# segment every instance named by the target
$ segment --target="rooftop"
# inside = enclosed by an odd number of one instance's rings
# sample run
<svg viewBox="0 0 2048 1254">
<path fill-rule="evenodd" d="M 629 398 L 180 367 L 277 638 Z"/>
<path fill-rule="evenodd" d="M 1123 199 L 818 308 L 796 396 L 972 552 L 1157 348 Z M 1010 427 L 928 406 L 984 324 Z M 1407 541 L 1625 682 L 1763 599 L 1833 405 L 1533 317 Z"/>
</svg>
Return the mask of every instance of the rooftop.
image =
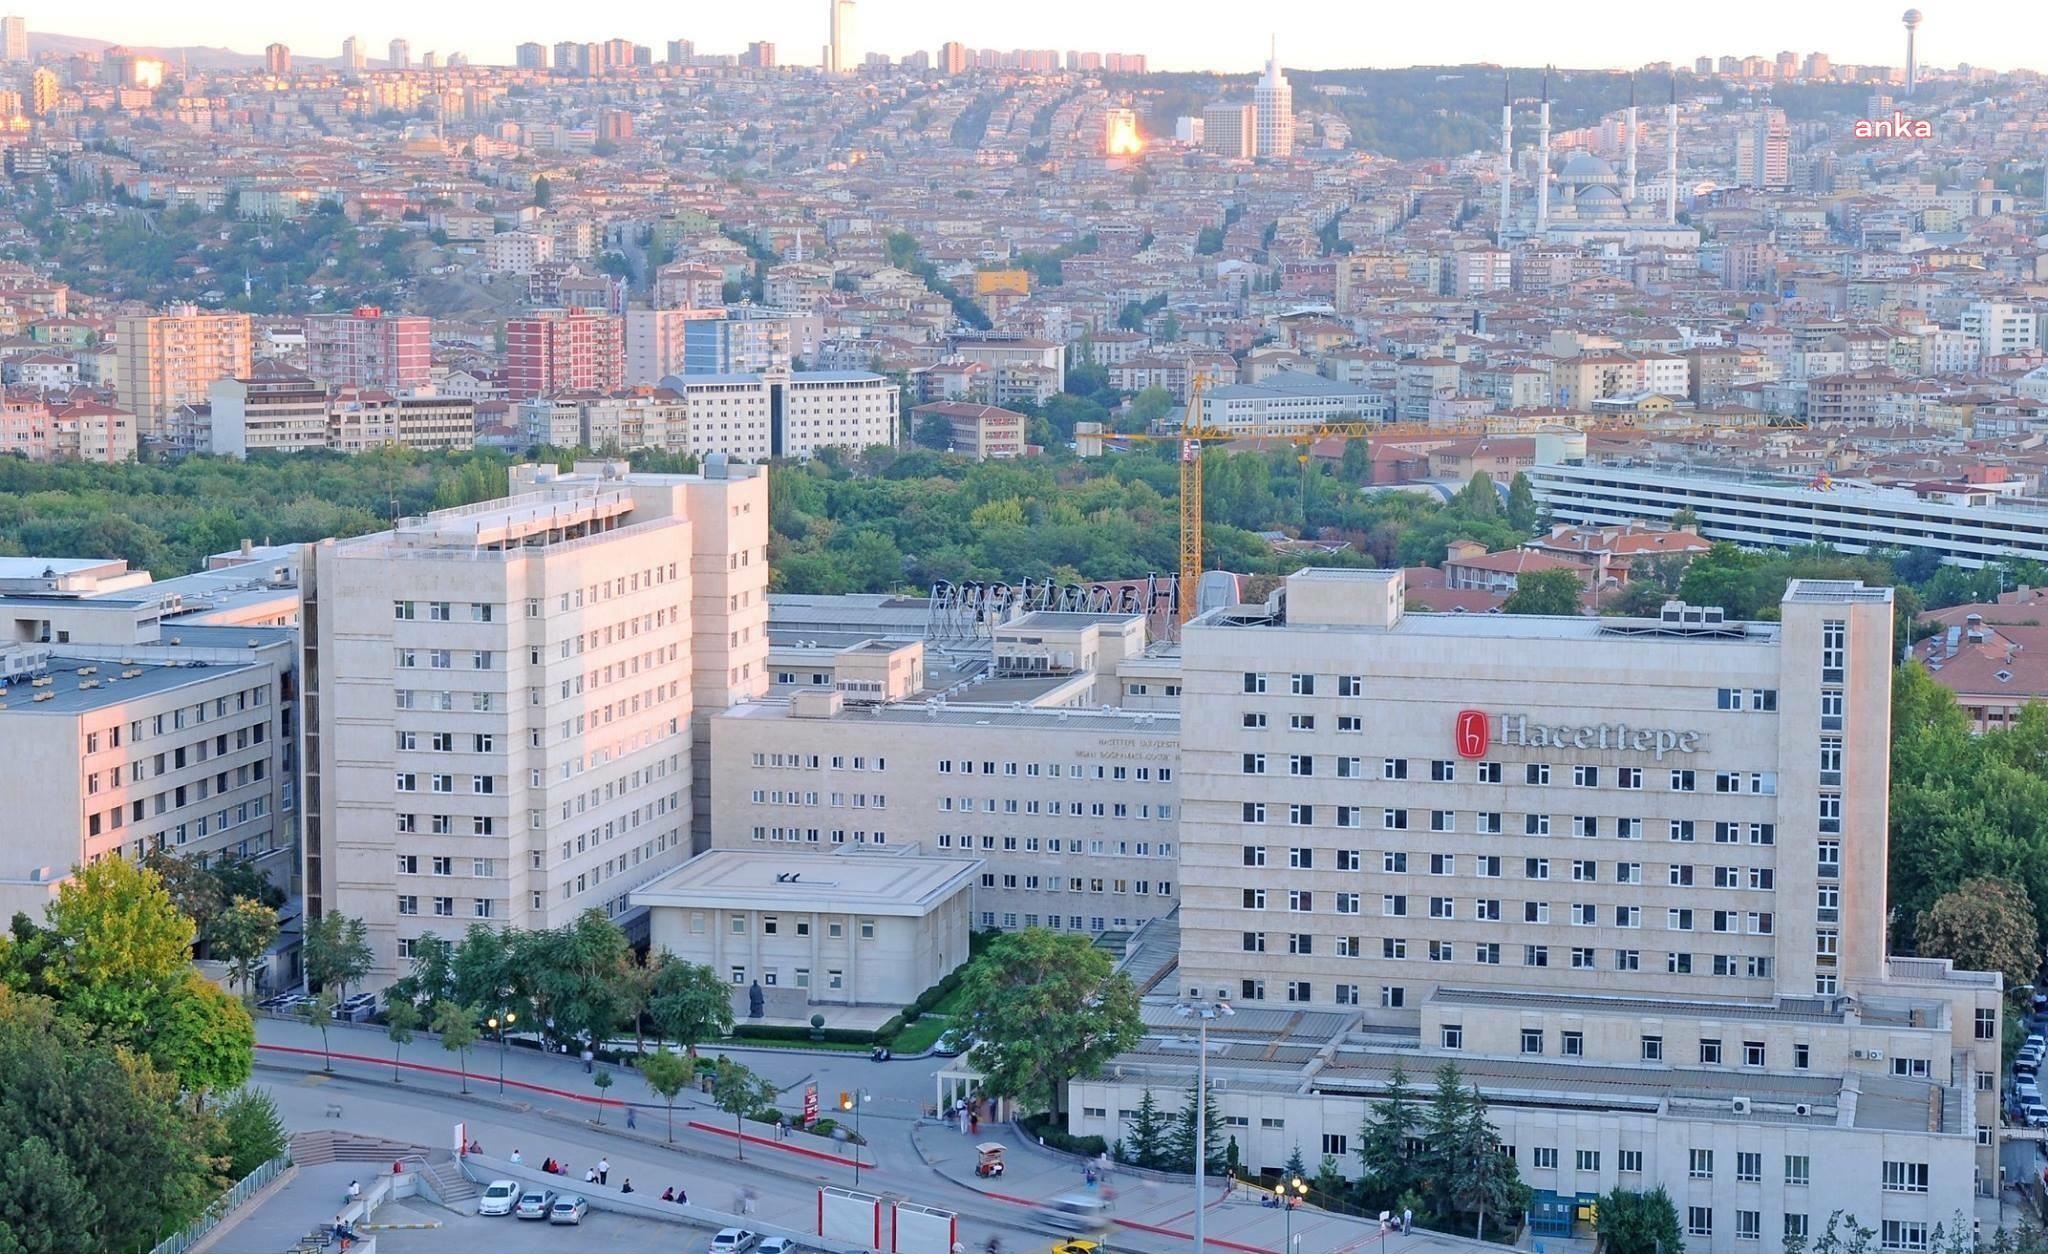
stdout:
<svg viewBox="0 0 2048 1254">
<path fill-rule="evenodd" d="M 7 714 L 74 715 L 166 692 L 257 667 L 246 662 L 129 663 L 71 658 L 53 658 L 47 671 L 40 674 L 52 681 L 38 688 L 22 678 L 0 687 L 0 706 Z M 209 629 L 227 631 L 239 645 L 250 633 L 244 629 Z M 34 700 L 40 694 L 52 694 L 47 700 Z"/>
<path fill-rule="evenodd" d="M 916 917 L 927 915 L 958 893 L 966 892 L 981 860 L 916 854 L 881 848 L 840 852 L 711 850 L 631 893 L 633 905 L 714 908 L 774 908 Z"/>
</svg>

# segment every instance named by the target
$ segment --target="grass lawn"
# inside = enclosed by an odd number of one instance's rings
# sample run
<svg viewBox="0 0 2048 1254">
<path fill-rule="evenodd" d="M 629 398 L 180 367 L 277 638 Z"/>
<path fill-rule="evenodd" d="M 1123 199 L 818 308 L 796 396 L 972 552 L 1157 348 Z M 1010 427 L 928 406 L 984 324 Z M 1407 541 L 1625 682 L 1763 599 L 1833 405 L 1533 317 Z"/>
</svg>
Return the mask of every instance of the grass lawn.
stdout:
<svg viewBox="0 0 2048 1254">
<path fill-rule="evenodd" d="M 958 1016 L 965 1011 L 964 986 L 957 986 L 934 1004 L 931 1013 L 944 1016 Z"/>
<path fill-rule="evenodd" d="M 700 1053 L 709 1056 L 715 1056 L 718 1050 L 726 1048 L 756 1048 L 826 1050 L 838 1052 L 865 1053 L 872 1051 L 871 1045 L 848 1042 L 743 1038 L 729 1038 L 699 1045 Z"/>
<path fill-rule="evenodd" d="M 907 1055 L 921 1052 L 931 1047 L 943 1033 L 952 1025 L 952 1021 L 945 1015 L 934 1013 L 921 1016 L 917 1021 L 900 1030 L 889 1047 L 895 1052 Z"/>
</svg>

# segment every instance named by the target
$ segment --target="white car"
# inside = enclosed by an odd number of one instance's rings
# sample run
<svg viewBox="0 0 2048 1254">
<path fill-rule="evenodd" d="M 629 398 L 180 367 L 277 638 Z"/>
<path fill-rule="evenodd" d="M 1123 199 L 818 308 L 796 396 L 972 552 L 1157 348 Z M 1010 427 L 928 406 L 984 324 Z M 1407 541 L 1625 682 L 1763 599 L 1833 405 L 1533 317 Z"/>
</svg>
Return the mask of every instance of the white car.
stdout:
<svg viewBox="0 0 2048 1254">
<path fill-rule="evenodd" d="M 749 1230 L 735 1227 L 720 1230 L 713 1237 L 708 1248 L 708 1254 L 752 1254 L 761 1239 L 759 1235 Z"/>
<path fill-rule="evenodd" d="M 520 1195 L 521 1186 L 512 1180 L 497 1180 L 489 1183 L 479 1198 L 477 1213 L 484 1216 L 502 1216 L 510 1214 Z"/>
<path fill-rule="evenodd" d="M 795 1240 L 783 1237 L 769 1237 L 762 1240 L 756 1249 L 755 1254 L 801 1254 L 802 1248 Z"/>
</svg>

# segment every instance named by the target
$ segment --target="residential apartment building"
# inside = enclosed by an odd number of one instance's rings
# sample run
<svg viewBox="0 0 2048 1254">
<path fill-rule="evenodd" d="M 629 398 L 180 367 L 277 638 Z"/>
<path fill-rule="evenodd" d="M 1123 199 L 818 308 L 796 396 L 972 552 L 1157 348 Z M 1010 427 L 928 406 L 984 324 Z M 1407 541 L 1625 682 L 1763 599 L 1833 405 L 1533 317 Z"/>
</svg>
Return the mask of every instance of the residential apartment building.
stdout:
<svg viewBox="0 0 2048 1254">
<path fill-rule="evenodd" d="M 507 320 L 506 329 L 506 396 L 518 401 L 569 390 L 613 390 L 624 384 L 624 319 L 607 313 L 576 308 L 541 310 L 529 316 Z"/>
<path fill-rule="evenodd" d="M 308 375 L 273 361 L 265 361 L 240 377 L 217 379 L 209 387 L 212 453 L 246 458 L 250 452 L 292 452 L 329 446 L 327 388 Z"/>
<path fill-rule="evenodd" d="M 900 406 L 900 388 L 887 377 L 863 371 L 804 371 L 762 381 L 771 393 L 772 455 L 808 460 L 820 448 L 831 446 L 858 450 L 872 445 L 894 446 L 897 442 Z"/>
<path fill-rule="evenodd" d="M 1727 623 L 1718 612 L 1673 604 L 1651 620 L 1406 614 L 1401 572 L 1304 570 L 1260 608 L 1211 611 L 1183 632 L 1179 993 L 1234 1002 L 1241 1014 L 1208 1064 L 1223 1116 L 1253 1167 L 1276 1165 L 1298 1144 L 1347 1160 L 1365 1107 L 1398 1065 L 1417 1078 L 1448 1060 L 1477 1085 L 1535 1197 L 1530 1221 L 1541 1232 L 1570 1236 L 1579 1206 L 1615 1187 L 1667 1189 L 1694 1251 L 1741 1251 L 1745 1242 L 1811 1235 L 1838 1208 L 1884 1224 L 1883 1246 L 1904 1249 L 1996 1187 L 2001 978 L 1885 954 L 1891 591 L 1846 582 L 1794 581 L 1776 623 Z M 1184 1087 L 1184 1027 L 1159 1005 L 1145 1044 L 1072 1094 L 1073 1130 L 1119 1136 L 1144 1087 Z"/>
<path fill-rule="evenodd" d="M 399 973 L 417 937 L 432 932 L 452 939 L 478 919 L 536 928 L 559 925 L 594 907 L 622 916 L 629 892 L 689 857 L 695 780 L 709 767 L 709 716 L 766 690 L 766 473 L 713 459 L 702 476 L 637 475 L 618 463 L 587 463 L 565 476 L 548 467 L 514 467 L 511 497 L 407 520 L 397 530 L 311 546 L 304 567 L 302 607 L 307 705 L 305 866 L 309 914 L 337 910 L 368 922 L 376 983 Z"/>
<path fill-rule="evenodd" d="M 1019 457 L 1025 450 L 1028 424 L 1024 415 L 1015 411 L 967 402 L 943 401 L 914 407 L 911 411 L 913 430 L 926 419 L 937 418 L 947 423 L 950 433 L 946 450 L 968 456 L 978 461 Z"/>
<path fill-rule="evenodd" d="M 305 321 L 307 374 L 324 385 L 382 389 L 401 396 L 430 386 L 432 367 L 432 319 L 419 315 L 389 313 L 370 305 L 345 313 L 309 316 Z"/>
<path fill-rule="evenodd" d="M 1226 384 L 1207 391 L 1200 400 L 1203 422 L 1224 431 L 1251 434 L 1294 434 L 1310 430 L 1321 423 L 1339 420 L 1378 420 L 1387 416 L 1384 394 L 1303 371 L 1282 370 L 1255 384 Z"/>
<path fill-rule="evenodd" d="M 135 416 L 142 440 L 155 436 L 174 410 L 182 405 L 204 403 L 214 380 L 247 377 L 251 364 L 251 323 L 248 315 L 236 313 L 202 313 L 192 306 L 174 306 L 159 314 L 126 315 L 115 319 L 114 336 L 117 358 L 116 392 L 119 405 Z"/>
<path fill-rule="evenodd" d="M 719 318 L 719 311 L 694 308 L 658 308 L 654 309 L 629 309 L 625 314 L 625 382 L 629 385 L 654 384 L 669 375 L 683 373 L 686 368 L 686 327 L 690 322 Z"/>
<path fill-rule="evenodd" d="M 2028 306 L 2000 301 L 1974 301 L 1961 312 L 1960 327 L 1963 334 L 1976 340 L 1980 359 L 2027 352 L 2038 347 L 2038 313 Z"/>
<path fill-rule="evenodd" d="M 1217 103 L 1206 106 L 1203 111 L 1201 146 L 1204 152 L 1227 159 L 1240 160 L 1250 159 L 1254 154 L 1257 131 L 1257 111 L 1254 105 Z"/>
<path fill-rule="evenodd" d="M 341 388 L 327 400 L 329 448 L 353 454 L 388 445 L 418 450 L 465 450 L 475 447 L 475 402 L 471 399 L 436 395 L 396 395 L 381 388 Z"/>
<path fill-rule="evenodd" d="M 0 868 L 0 909 L 38 914 L 75 866 L 166 849 L 197 859 L 250 858 L 278 884 L 289 885 L 294 869 L 296 750 L 295 648 L 290 630 L 250 626 L 165 625 L 178 607 L 148 577 L 119 560 L 0 558 L 0 752 L 10 764 L 9 839 Z"/>
</svg>

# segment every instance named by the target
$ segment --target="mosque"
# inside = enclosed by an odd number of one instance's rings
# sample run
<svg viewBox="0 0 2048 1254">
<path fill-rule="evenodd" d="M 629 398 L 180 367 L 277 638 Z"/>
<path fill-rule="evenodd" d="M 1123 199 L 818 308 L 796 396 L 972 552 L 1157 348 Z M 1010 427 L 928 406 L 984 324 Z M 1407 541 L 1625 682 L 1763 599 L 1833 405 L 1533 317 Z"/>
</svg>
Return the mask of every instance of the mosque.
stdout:
<svg viewBox="0 0 2048 1254">
<path fill-rule="evenodd" d="M 1557 244 L 1687 247 L 1698 244 L 1697 233 L 1676 221 L 1678 108 L 1674 81 L 1667 119 L 1666 168 L 1661 205 L 1640 195 L 1637 178 L 1637 155 L 1640 132 L 1633 85 L 1626 115 L 1626 163 L 1623 171 L 1591 152 L 1574 152 L 1558 167 L 1552 160 L 1550 142 L 1549 74 L 1546 70 L 1539 108 L 1538 165 L 1543 174 L 1536 184 L 1533 214 L 1518 222 L 1512 211 L 1513 139 L 1514 103 L 1510 88 L 1504 84 L 1499 219 L 1503 236 L 1516 236 Z"/>
</svg>

